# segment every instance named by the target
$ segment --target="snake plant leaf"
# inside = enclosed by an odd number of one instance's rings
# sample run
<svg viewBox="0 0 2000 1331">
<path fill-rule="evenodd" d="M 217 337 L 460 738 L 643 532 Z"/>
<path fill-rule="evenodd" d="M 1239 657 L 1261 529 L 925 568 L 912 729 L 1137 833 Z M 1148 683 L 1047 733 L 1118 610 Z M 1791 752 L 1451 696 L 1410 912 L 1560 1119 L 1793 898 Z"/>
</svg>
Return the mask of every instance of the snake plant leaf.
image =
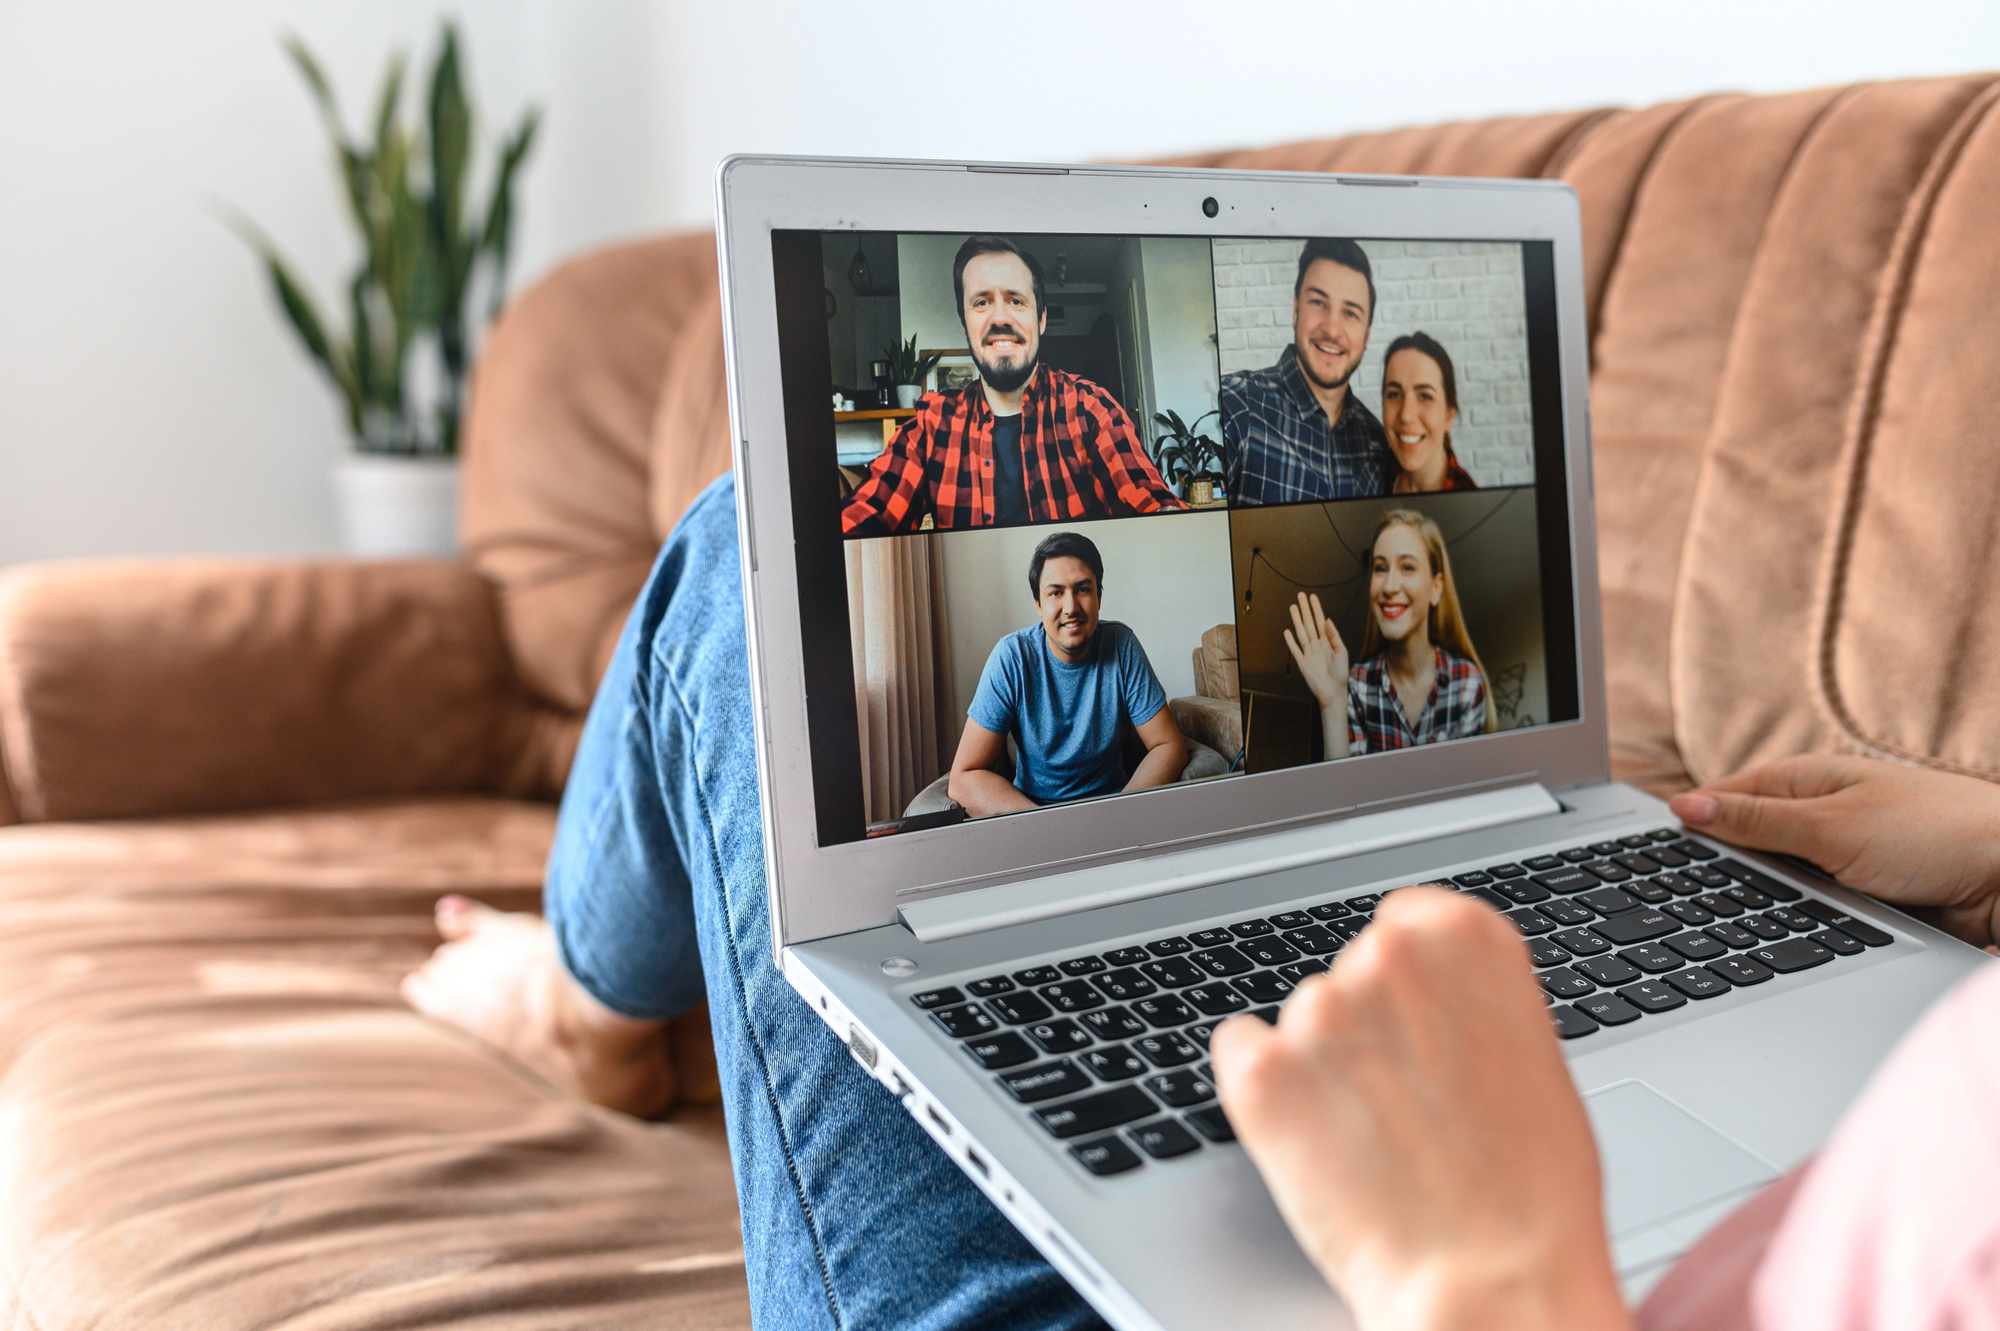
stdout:
<svg viewBox="0 0 2000 1331">
<path fill-rule="evenodd" d="M 401 101 L 407 63 L 407 56 L 401 51 L 392 54 L 378 98 L 373 137 L 378 157 L 397 130 L 396 114 Z"/>
<path fill-rule="evenodd" d="M 456 25 L 445 23 L 442 44 L 432 74 L 429 95 L 429 126 L 433 238 L 457 250 L 464 209 L 464 196 L 472 133 L 472 116 L 460 71 Z M 462 260 L 458 254 L 447 251 L 447 268 L 455 270 Z"/>
<path fill-rule="evenodd" d="M 362 399 L 351 360 L 340 353 L 327 335 L 324 324 L 310 295 L 275 251 L 265 247 L 262 256 L 273 289 L 285 314 L 309 352 L 340 390 L 347 407 L 351 428 L 360 430 Z"/>
<path fill-rule="evenodd" d="M 517 131 L 503 145 L 479 246 L 490 256 L 492 276 L 488 307 L 488 320 L 496 317 L 504 302 L 506 289 L 505 278 L 510 253 L 515 174 L 531 148 L 540 120 L 540 109 L 532 108 L 525 114 Z"/>
</svg>

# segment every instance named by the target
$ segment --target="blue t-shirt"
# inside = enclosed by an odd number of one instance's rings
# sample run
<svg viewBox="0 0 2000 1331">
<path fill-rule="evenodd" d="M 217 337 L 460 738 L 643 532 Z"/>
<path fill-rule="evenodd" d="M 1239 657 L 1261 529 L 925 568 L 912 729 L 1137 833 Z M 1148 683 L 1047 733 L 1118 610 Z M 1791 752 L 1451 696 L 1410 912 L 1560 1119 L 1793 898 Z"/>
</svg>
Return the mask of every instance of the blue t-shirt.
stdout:
<svg viewBox="0 0 2000 1331">
<path fill-rule="evenodd" d="M 1136 636 L 1120 622 L 1100 621 L 1089 656 L 1075 665 L 1062 662 L 1049 651 L 1043 627 L 1038 623 L 1003 637 L 990 654 L 968 712 L 969 718 L 990 732 L 1013 735 L 1019 755 L 1014 783 L 1031 801 L 1049 803 L 1115 792 L 1125 784 L 1121 747 L 1121 724 L 1144 725 L 1166 705 L 1165 694 Z"/>
</svg>

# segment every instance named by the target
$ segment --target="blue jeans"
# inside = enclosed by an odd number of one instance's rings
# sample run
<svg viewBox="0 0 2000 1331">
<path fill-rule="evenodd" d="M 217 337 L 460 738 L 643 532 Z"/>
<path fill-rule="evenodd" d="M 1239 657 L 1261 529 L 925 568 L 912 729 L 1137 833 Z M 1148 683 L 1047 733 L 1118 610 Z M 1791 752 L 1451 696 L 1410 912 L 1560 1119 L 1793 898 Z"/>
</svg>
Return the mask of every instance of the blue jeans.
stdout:
<svg viewBox="0 0 2000 1331">
<path fill-rule="evenodd" d="M 739 1199 L 753 1315 L 758 1328 L 1072 1327 L 1101 1325 L 1091 1310 L 925 1135 L 886 1089 L 866 1075 L 780 975 L 772 961 L 732 478 L 724 476 L 696 501 L 668 540 L 634 609 L 591 710 L 564 797 L 545 887 L 545 908 L 569 974 L 608 1008 L 637 1019 L 664 1019 L 708 1000 Z"/>
</svg>

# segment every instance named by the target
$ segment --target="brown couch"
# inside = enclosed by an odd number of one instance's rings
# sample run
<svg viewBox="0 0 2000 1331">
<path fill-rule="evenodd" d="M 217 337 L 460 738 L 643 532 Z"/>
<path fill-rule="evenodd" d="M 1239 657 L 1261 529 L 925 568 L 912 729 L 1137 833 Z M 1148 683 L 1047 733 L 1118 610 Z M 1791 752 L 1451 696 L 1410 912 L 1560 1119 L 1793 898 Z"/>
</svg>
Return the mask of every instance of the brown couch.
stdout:
<svg viewBox="0 0 2000 1331">
<path fill-rule="evenodd" d="M 19 567 L 0 575 L 0 829 L 0 1157 L 11 1221 L 0 1237 L 0 1325 L 25 1327 L 740 1326 L 748 1321 L 726 1155 L 712 1108 L 647 1125 L 583 1107 L 397 1003 L 395 980 L 432 946 L 428 908 L 445 889 L 531 907 L 580 715 L 662 534 L 728 458 L 712 243 L 693 235 L 637 244 L 576 260 L 521 297 L 501 322 L 479 374 L 467 436 L 463 562 L 374 565 L 156 562 Z M 1610 719 L 1617 773 L 1658 791 L 1800 749 L 1873 751 L 1990 777 L 2000 770 L 1997 447 L 1988 399 L 2000 374 L 2000 122 L 1993 79 L 1969 77 L 1452 125 L 1185 159 L 1214 166 L 1562 177 L 1580 193 L 1585 228 Z"/>
</svg>

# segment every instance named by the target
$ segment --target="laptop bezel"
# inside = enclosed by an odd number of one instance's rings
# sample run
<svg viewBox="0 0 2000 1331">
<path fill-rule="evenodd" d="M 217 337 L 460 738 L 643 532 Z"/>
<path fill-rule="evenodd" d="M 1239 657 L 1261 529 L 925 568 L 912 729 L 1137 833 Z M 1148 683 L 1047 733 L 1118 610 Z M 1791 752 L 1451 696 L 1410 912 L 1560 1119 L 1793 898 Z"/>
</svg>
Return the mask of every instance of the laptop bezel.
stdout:
<svg viewBox="0 0 2000 1331">
<path fill-rule="evenodd" d="M 1558 789 L 1609 779 L 1588 416 L 1588 352 L 1580 222 L 1576 196 L 1563 182 L 1348 176 L 1113 167 L 734 156 L 717 168 L 718 242 L 750 670 L 774 948 L 888 923 L 911 901 L 1391 807 L 1527 781 Z M 1576 720 L 1248 778 L 1220 780 L 826 847 L 817 840 L 797 573 L 790 540 L 793 516 L 772 240 L 773 231 L 998 232 L 1286 238 L 1323 233 L 1385 239 L 1549 241 L 1552 249 L 1580 716 Z M 1213 220 L 1200 207 L 1210 194 L 1225 202 Z"/>
</svg>

